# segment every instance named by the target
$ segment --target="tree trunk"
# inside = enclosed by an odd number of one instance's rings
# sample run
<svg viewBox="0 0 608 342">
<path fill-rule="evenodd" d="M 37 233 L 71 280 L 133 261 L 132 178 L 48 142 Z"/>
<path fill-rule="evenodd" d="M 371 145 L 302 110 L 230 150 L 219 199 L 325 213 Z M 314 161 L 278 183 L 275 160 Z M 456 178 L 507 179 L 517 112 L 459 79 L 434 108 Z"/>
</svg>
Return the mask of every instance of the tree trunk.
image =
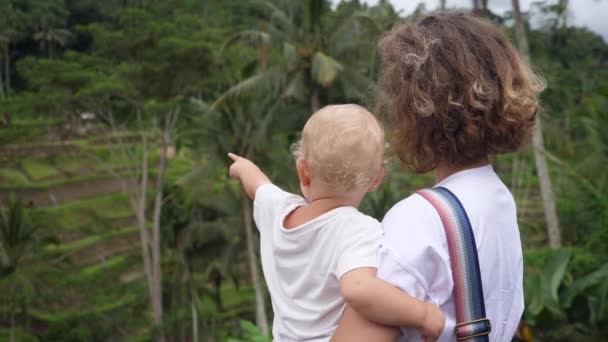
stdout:
<svg viewBox="0 0 608 342">
<path fill-rule="evenodd" d="M 534 157 L 540 184 L 541 194 L 547 227 L 548 240 L 550 248 L 558 248 L 562 246 L 561 237 L 561 233 L 559 225 L 559 220 L 557 215 L 555 202 L 551 179 L 549 174 L 548 167 L 544 153 L 544 144 L 542 132 L 542 125 L 540 117 L 539 117 L 536 122 L 533 135 Z"/>
<path fill-rule="evenodd" d="M 6 90 L 6 96 L 9 96 L 11 92 L 11 87 L 10 66 L 10 60 L 9 55 L 10 43 L 7 43 L 7 45 L 5 51 L 5 70 Z"/>
<path fill-rule="evenodd" d="M 190 271 L 188 271 L 188 284 L 190 293 L 191 301 L 192 324 L 193 334 L 193 341 L 199 341 L 199 335 L 198 310 L 198 305 L 199 299 L 197 294 L 195 290 Z"/>
<path fill-rule="evenodd" d="M 199 336 L 198 309 L 198 305 L 199 299 L 195 289 L 191 272 L 190 267 L 188 263 L 184 252 L 182 248 L 178 246 L 178 250 L 179 258 L 181 262 L 184 269 L 186 284 L 190 298 L 190 303 L 192 319 L 192 341 L 199 341 Z"/>
<path fill-rule="evenodd" d="M 148 181 L 148 147 L 146 133 L 142 133 L 142 145 L 143 153 L 140 184 L 136 190 L 137 193 L 135 207 L 136 205 L 136 216 L 139 228 L 140 237 L 140 241 L 142 249 L 142 255 L 144 266 L 144 270 L 147 281 L 148 292 L 153 313 L 153 317 L 156 325 L 156 311 L 155 300 L 156 292 L 154 284 L 154 271 L 151 258 L 149 233 L 146 226 L 146 208 Z"/>
<path fill-rule="evenodd" d="M 1 99 L 5 98 L 6 94 L 5 96 L 4 83 L 5 85 L 3 74 L 3 68 L 1 63 L 0 66 L 0 99 Z M 3 57 L 2 59 L 6 58 L 6 54 L 4 50 Z"/>
<path fill-rule="evenodd" d="M 559 14 L 558 12 L 559 17 L 558 22 L 558 26 L 559 28 L 563 28 L 567 26 L 568 18 L 568 7 L 569 1 L 567 0 L 559 0 L 558 4 L 559 10 Z"/>
<path fill-rule="evenodd" d="M 311 109 L 312 113 L 311 114 L 316 112 L 320 109 L 319 96 L 319 90 L 318 86 L 313 83 L 311 93 Z"/>
<path fill-rule="evenodd" d="M 4 79 L 2 69 L 2 64 L 1 64 L 0 65 L 0 99 L 1 99 L 5 98 L 4 89 Z M 0 60 L 0 64 L 1 62 Z"/>
<path fill-rule="evenodd" d="M 166 154 L 168 143 L 168 134 L 174 126 L 178 111 L 171 113 L 170 117 L 176 118 L 169 121 L 161 131 L 162 147 L 161 159 L 156 181 L 154 209 L 152 213 L 153 217 L 152 238 L 148 229 L 147 214 L 147 192 L 149 184 L 149 167 L 148 163 L 149 151 L 149 144 L 146 130 L 141 133 L 141 142 L 142 154 L 141 159 L 132 157 L 128 150 L 127 143 L 118 136 L 118 144 L 123 163 L 134 163 L 136 176 L 135 182 L 130 176 L 124 177 L 111 168 L 110 172 L 119 180 L 124 191 L 130 193 L 130 202 L 135 212 L 140 238 L 141 249 L 148 292 L 155 327 L 157 331 L 156 341 L 164 341 L 163 322 L 162 289 L 162 278 L 160 258 L 160 215 L 163 203 L 163 179 L 167 166 L 167 158 Z M 108 119 L 114 133 L 118 130 L 110 107 L 106 114 Z M 137 121 L 142 129 L 141 109 L 137 106 L 136 111 Z M 114 150 L 110 149 L 113 158 L 115 157 Z M 106 113 L 101 108 L 99 113 Z"/>
<path fill-rule="evenodd" d="M 14 334 L 15 326 L 15 314 L 13 309 L 11 309 L 10 318 L 10 342 L 15 342 L 15 332 Z"/>
<path fill-rule="evenodd" d="M 472 0 L 473 12 L 474 14 L 482 16 L 488 16 L 489 11 L 488 10 L 487 5 L 488 1 L 486 0 Z"/>
<path fill-rule="evenodd" d="M 480 0 L 472 0 L 472 6 L 473 12 L 476 12 L 480 10 L 481 9 L 481 5 Z"/>
<path fill-rule="evenodd" d="M 153 239 L 151 248 L 152 250 L 152 280 L 153 296 L 152 301 L 153 307 L 154 321 L 156 326 L 159 330 L 158 341 L 164 341 L 163 324 L 162 288 L 162 279 L 160 253 L 161 244 L 160 239 L 160 229 L 161 224 L 160 220 L 163 201 L 163 179 L 167 165 L 168 128 L 167 123 L 161 132 L 162 146 L 160 163 L 156 183 L 156 191 L 153 215 Z"/>
<path fill-rule="evenodd" d="M 556 248 L 561 247 L 561 233 L 555 203 L 554 195 L 551 181 L 544 151 L 541 117 L 537 115 L 535 127 L 533 133 L 533 148 L 536 167 L 540 185 L 540 188 L 547 228 L 547 232 L 550 248 Z M 531 62 L 528 43 L 522 16 L 519 5 L 519 0 L 512 0 L 513 12 L 515 24 L 516 37 L 519 49 L 526 63 L 530 65 Z"/>
<path fill-rule="evenodd" d="M 193 341 L 199 341 L 198 330 L 198 314 L 196 305 L 195 300 L 195 298 L 191 298 L 191 303 L 192 321 L 193 337 Z"/>
<path fill-rule="evenodd" d="M 247 197 L 245 193 L 243 193 L 242 203 L 243 217 L 246 234 L 246 240 L 248 256 L 253 286 L 254 287 L 256 303 L 256 324 L 261 329 L 264 336 L 268 336 L 269 331 L 265 305 L 264 294 L 262 289 L 260 273 L 258 265 L 258 259 L 255 250 L 253 231 L 252 213 L 251 210 L 252 203 Z"/>
<path fill-rule="evenodd" d="M 158 341 L 164 341 L 164 335 L 162 332 L 162 296 L 159 296 L 159 287 L 157 283 L 160 279 L 156 274 L 157 268 L 152 259 L 153 255 L 149 252 L 154 251 L 154 245 L 150 243 L 149 233 L 146 226 L 146 210 L 148 179 L 148 146 L 146 134 L 142 132 L 142 147 L 143 153 L 140 182 L 138 186 L 135 204 L 136 210 L 136 216 L 139 228 L 140 237 L 140 241 L 142 249 L 142 256 L 144 264 L 144 270 L 147 281 L 148 292 L 152 309 L 154 323 L 159 332 Z M 156 215 L 156 206 L 154 214 Z"/>
<path fill-rule="evenodd" d="M 263 42 L 259 45 L 258 50 L 258 63 L 260 67 L 261 70 L 266 70 L 267 68 L 267 55 L 266 46 Z M 261 32 L 265 32 L 265 27 L 263 23 L 260 23 L 259 28 Z"/>
</svg>

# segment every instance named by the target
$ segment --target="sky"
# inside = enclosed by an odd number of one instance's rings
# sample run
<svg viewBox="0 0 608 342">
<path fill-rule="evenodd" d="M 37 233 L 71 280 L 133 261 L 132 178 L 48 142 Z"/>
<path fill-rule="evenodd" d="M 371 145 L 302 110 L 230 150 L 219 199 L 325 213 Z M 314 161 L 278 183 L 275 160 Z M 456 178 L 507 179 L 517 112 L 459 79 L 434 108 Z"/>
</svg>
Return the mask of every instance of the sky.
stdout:
<svg viewBox="0 0 608 342">
<path fill-rule="evenodd" d="M 598 33 L 603 36 L 605 41 L 608 41 L 608 0 L 570 0 L 568 22 L 572 26 L 584 26 L 593 31 Z M 439 0 L 389 0 L 397 10 L 402 10 L 404 15 L 412 12 L 420 3 L 424 3 L 427 9 L 434 9 L 439 7 Z M 491 11 L 500 14 L 511 10 L 511 0 L 489 0 L 488 3 Z M 472 0 L 446 0 L 447 8 L 454 7 L 462 8 L 471 6 Z M 532 3 L 538 0 L 520 0 L 520 5 L 523 11 L 528 11 Z M 379 0 L 361 0 L 371 5 L 376 4 Z M 557 3 L 557 0 L 550 0 L 549 3 Z M 333 0 L 336 4 L 338 0 Z"/>
</svg>

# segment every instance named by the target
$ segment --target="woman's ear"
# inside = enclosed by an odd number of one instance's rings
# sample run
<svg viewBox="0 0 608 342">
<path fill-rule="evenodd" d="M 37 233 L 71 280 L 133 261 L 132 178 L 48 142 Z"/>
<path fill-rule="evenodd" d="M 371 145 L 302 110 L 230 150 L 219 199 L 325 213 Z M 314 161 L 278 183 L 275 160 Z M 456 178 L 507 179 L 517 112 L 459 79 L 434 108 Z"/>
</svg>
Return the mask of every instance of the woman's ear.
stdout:
<svg viewBox="0 0 608 342">
<path fill-rule="evenodd" d="M 307 165 L 305 160 L 299 157 L 296 161 L 296 167 L 299 179 L 302 186 L 309 186 L 311 181 L 310 172 Z"/>
<path fill-rule="evenodd" d="M 384 167 L 381 167 L 380 171 L 376 179 L 373 184 L 372 184 L 368 190 L 368 192 L 371 192 L 377 189 L 380 185 L 385 175 L 385 171 Z"/>
</svg>

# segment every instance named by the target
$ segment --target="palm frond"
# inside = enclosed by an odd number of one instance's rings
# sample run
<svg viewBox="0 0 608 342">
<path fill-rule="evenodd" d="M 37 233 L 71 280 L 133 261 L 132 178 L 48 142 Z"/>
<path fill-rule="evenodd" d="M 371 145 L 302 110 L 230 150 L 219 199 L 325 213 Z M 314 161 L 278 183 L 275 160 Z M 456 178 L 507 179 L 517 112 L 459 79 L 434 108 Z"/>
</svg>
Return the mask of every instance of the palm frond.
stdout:
<svg viewBox="0 0 608 342">
<path fill-rule="evenodd" d="M 339 83 L 345 96 L 350 99 L 366 99 L 374 95 L 377 91 L 376 86 L 374 81 L 357 71 L 351 68 L 346 68 L 340 75 Z"/>
<path fill-rule="evenodd" d="M 319 51 L 314 54 L 312 59 L 311 74 L 313 80 L 325 87 L 328 87 L 334 82 L 338 75 L 344 68 L 341 63 L 340 63 L 331 57 Z"/>
<path fill-rule="evenodd" d="M 242 42 L 252 46 L 257 47 L 261 45 L 267 45 L 271 42 L 271 37 L 269 33 L 263 31 L 257 30 L 246 30 L 238 33 L 229 38 L 224 44 L 220 51 L 221 55 L 228 48 L 234 44 L 238 42 Z"/>
<path fill-rule="evenodd" d="M 219 97 L 209 108 L 213 110 L 219 109 L 224 106 L 227 100 L 234 98 L 247 93 L 260 92 L 264 94 L 277 94 L 285 82 L 287 75 L 287 73 L 282 66 L 274 66 L 260 73 L 240 82 L 229 89 L 221 95 Z"/>
<path fill-rule="evenodd" d="M 190 100 L 191 109 L 195 112 L 198 112 L 203 113 L 209 110 L 210 106 L 203 100 L 198 98 L 191 97 Z"/>
<path fill-rule="evenodd" d="M 291 70 L 295 69 L 297 68 L 300 61 L 300 57 L 295 46 L 291 43 L 285 42 L 283 45 L 283 56 L 285 59 L 287 63 L 287 67 Z"/>
<path fill-rule="evenodd" d="M 20 259 L 29 253 L 32 248 L 37 242 L 36 234 L 39 228 L 31 219 L 28 214 L 25 207 L 19 199 L 10 198 L 6 205 L 0 207 L 0 273 L 10 273 L 14 271 Z"/>
<path fill-rule="evenodd" d="M 306 97 L 308 91 L 305 80 L 304 76 L 302 72 L 298 72 L 289 82 L 282 96 L 284 98 L 291 99 L 295 99 L 301 101 L 305 101 Z"/>
<path fill-rule="evenodd" d="M 276 115 L 281 100 L 279 99 L 267 110 L 262 118 L 258 122 L 256 125 L 255 130 L 253 137 L 250 141 L 249 146 L 250 151 L 246 151 L 248 156 L 256 147 L 264 145 L 260 142 L 267 137 L 268 128 Z"/>
<path fill-rule="evenodd" d="M 288 34 L 292 35 L 296 33 L 298 29 L 296 24 L 295 24 L 290 16 L 283 10 L 271 2 L 267 1 L 262 1 L 261 0 L 253 2 L 257 5 L 268 15 L 268 18 L 271 25 Z"/>
</svg>

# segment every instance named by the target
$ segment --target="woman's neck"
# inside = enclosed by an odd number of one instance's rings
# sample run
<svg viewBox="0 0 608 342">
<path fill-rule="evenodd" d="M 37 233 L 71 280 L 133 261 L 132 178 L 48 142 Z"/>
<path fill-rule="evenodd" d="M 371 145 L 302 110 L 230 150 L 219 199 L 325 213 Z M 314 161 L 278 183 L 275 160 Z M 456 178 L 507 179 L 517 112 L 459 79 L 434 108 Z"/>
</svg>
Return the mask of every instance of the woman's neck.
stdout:
<svg viewBox="0 0 608 342">
<path fill-rule="evenodd" d="M 440 164 L 435 170 L 435 176 L 436 184 L 444 180 L 450 176 L 461 171 L 477 168 L 490 164 L 486 157 L 482 160 L 464 165 Z"/>
</svg>

